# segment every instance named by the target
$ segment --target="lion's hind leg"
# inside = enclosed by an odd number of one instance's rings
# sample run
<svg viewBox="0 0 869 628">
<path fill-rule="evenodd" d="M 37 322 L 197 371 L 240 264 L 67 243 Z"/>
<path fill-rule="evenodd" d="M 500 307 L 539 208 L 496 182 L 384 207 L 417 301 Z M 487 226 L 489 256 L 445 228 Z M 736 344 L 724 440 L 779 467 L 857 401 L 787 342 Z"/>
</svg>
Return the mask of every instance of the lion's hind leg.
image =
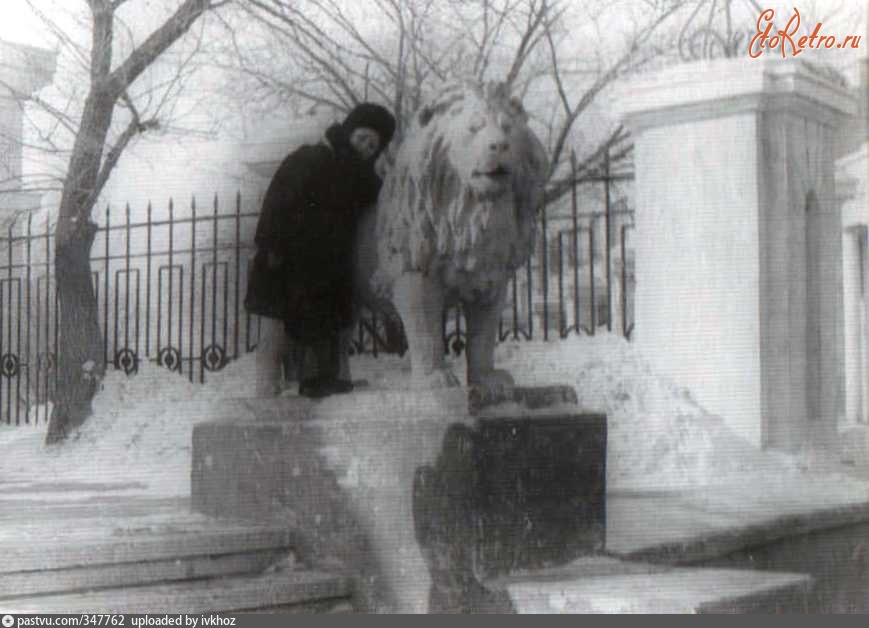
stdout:
<svg viewBox="0 0 869 628">
<path fill-rule="evenodd" d="M 442 320 L 444 306 L 444 292 L 438 281 L 421 272 L 408 272 L 397 278 L 393 288 L 394 303 L 403 321 L 410 351 L 412 378 L 412 386 L 422 388 L 441 388 L 461 385 L 459 380 L 446 365 L 444 355 Z"/>
</svg>

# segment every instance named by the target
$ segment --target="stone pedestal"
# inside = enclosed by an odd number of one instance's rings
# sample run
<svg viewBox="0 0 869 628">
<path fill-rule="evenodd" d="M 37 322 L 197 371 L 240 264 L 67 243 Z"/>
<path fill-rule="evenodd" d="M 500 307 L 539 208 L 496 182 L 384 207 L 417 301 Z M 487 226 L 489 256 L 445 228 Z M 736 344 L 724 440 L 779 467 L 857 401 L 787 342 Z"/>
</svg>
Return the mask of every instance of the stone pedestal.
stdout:
<svg viewBox="0 0 869 628">
<path fill-rule="evenodd" d="M 733 429 L 757 445 L 796 449 L 810 442 L 829 443 L 835 435 L 836 423 L 844 414 L 842 260 L 841 216 L 834 189 L 833 135 L 842 115 L 853 110 L 854 103 L 846 91 L 795 59 L 747 59 L 687 64 L 629 83 L 620 96 L 620 107 L 635 140 L 636 194 L 636 342 L 646 357 L 678 384 L 689 388 L 707 409 L 722 416 Z"/>
<path fill-rule="evenodd" d="M 361 392 L 304 406 L 305 419 L 295 418 L 301 407 L 290 398 L 285 420 L 221 420 L 197 425 L 193 435 L 192 502 L 194 509 L 211 515 L 283 522 L 295 532 L 301 557 L 323 569 L 342 570 L 357 577 L 357 600 L 363 610 L 396 612 L 513 611 L 509 596 L 483 586 L 483 578 L 503 576 L 517 570 L 560 564 L 604 549 L 606 417 L 578 414 L 572 389 L 551 389 L 548 403 L 533 394 L 497 408 L 479 409 L 474 417 L 468 413 L 468 390 L 454 389 L 412 394 L 398 391 Z"/>
</svg>

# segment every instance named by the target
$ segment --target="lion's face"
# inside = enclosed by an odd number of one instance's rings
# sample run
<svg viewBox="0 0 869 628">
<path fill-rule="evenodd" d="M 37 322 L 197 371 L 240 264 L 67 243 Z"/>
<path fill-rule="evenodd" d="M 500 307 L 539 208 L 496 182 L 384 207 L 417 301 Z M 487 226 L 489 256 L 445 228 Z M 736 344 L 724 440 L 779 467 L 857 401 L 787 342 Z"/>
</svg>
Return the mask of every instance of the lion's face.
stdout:
<svg viewBox="0 0 869 628">
<path fill-rule="evenodd" d="M 443 115 L 444 146 L 449 161 L 460 179 L 479 199 L 494 199 L 510 191 L 523 151 L 527 152 L 528 137 L 530 133 L 527 124 L 527 117 L 519 102 L 498 91 L 496 87 L 488 87 L 487 92 L 466 90 L 461 101 L 453 103 Z"/>
<path fill-rule="evenodd" d="M 456 120 L 456 129 L 461 135 L 452 147 L 451 157 L 455 166 L 478 197 L 491 198 L 507 192 L 518 160 L 517 147 L 522 145 L 522 134 L 526 127 L 524 116 L 519 109 L 501 107 L 493 108 L 480 100 L 464 109 L 461 119 Z"/>
</svg>

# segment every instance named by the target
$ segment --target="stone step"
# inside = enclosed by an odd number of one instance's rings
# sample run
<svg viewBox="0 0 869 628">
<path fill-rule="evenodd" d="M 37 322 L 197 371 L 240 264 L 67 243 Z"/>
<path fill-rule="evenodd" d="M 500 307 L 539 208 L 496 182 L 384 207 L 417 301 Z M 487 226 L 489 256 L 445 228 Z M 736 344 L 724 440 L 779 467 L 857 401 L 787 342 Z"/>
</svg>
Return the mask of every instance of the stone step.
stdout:
<svg viewBox="0 0 869 628">
<path fill-rule="evenodd" d="M 516 611 L 522 613 L 753 613 L 808 612 L 813 582 L 810 576 L 803 574 L 732 569 L 681 567 L 676 568 L 625 562 L 597 557 L 581 560 L 561 568 L 516 575 L 488 582 L 488 588 L 506 591 Z"/>
<path fill-rule="evenodd" d="M 190 557 L 54 569 L 16 572 L 0 574 L 0 607 L 7 598 L 52 593 L 62 593 L 111 587 L 121 587 L 195 579 L 257 573 L 264 571 L 268 566 L 286 557 L 288 549 L 283 548 L 275 550 L 263 550 L 221 555 L 195 556 Z"/>
<path fill-rule="evenodd" d="M 221 521 L 181 509 L 162 508 L 153 514 L 143 514 L 130 503 L 112 516 L 40 517 L 0 528 L 0 602 L 24 596 L 67 593 L 113 587 L 124 587 L 260 573 L 271 565 L 282 561 L 291 565 L 293 558 L 292 540 L 288 531 L 281 527 Z"/>
<path fill-rule="evenodd" d="M 85 592 L 11 598 L 0 601 L 0 613 L 52 613 L 75 614 L 138 613 L 185 614 L 247 611 L 278 612 L 348 612 L 352 610 L 349 600 L 352 585 L 347 578 L 308 570 L 289 570 L 263 574 L 192 580 L 174 583 L 96 590 Z"/>
<path fill-rule="evenodd" d="M 291 535 L 285 528 L 241 523 L 222 522 L 202 515 L 179 512 L 150 516 L 43 521 L 30 525 L 18 525 L 0 529 L 0 576 L 4 577 L 21 572 L 69 570 L 144 562 L 169 565 L 181 559 L 279 551 L 288 551 L 292 546 Z M 233 559 L 227 559 L 220 563 L 233 570 L 239 563 Z"/>
</svg>

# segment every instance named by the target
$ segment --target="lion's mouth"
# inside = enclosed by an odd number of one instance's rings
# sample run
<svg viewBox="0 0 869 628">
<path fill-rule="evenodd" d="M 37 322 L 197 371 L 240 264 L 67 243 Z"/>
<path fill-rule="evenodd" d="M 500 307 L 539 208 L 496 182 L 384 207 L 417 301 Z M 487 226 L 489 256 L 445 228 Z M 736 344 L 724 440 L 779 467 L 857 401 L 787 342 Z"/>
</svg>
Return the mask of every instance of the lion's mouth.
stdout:
<svg viewBox="0 0 869 628">
<path fill-rule="evenodd" d="M 486 177 L 492 179 L 500 179 L 510 176 L 510 171 L 506 168 L 500 165 L 493 170 L 485 171 L 477 171 L 475 170 L 472 174 L 473 177 Z"/>
</svg>

